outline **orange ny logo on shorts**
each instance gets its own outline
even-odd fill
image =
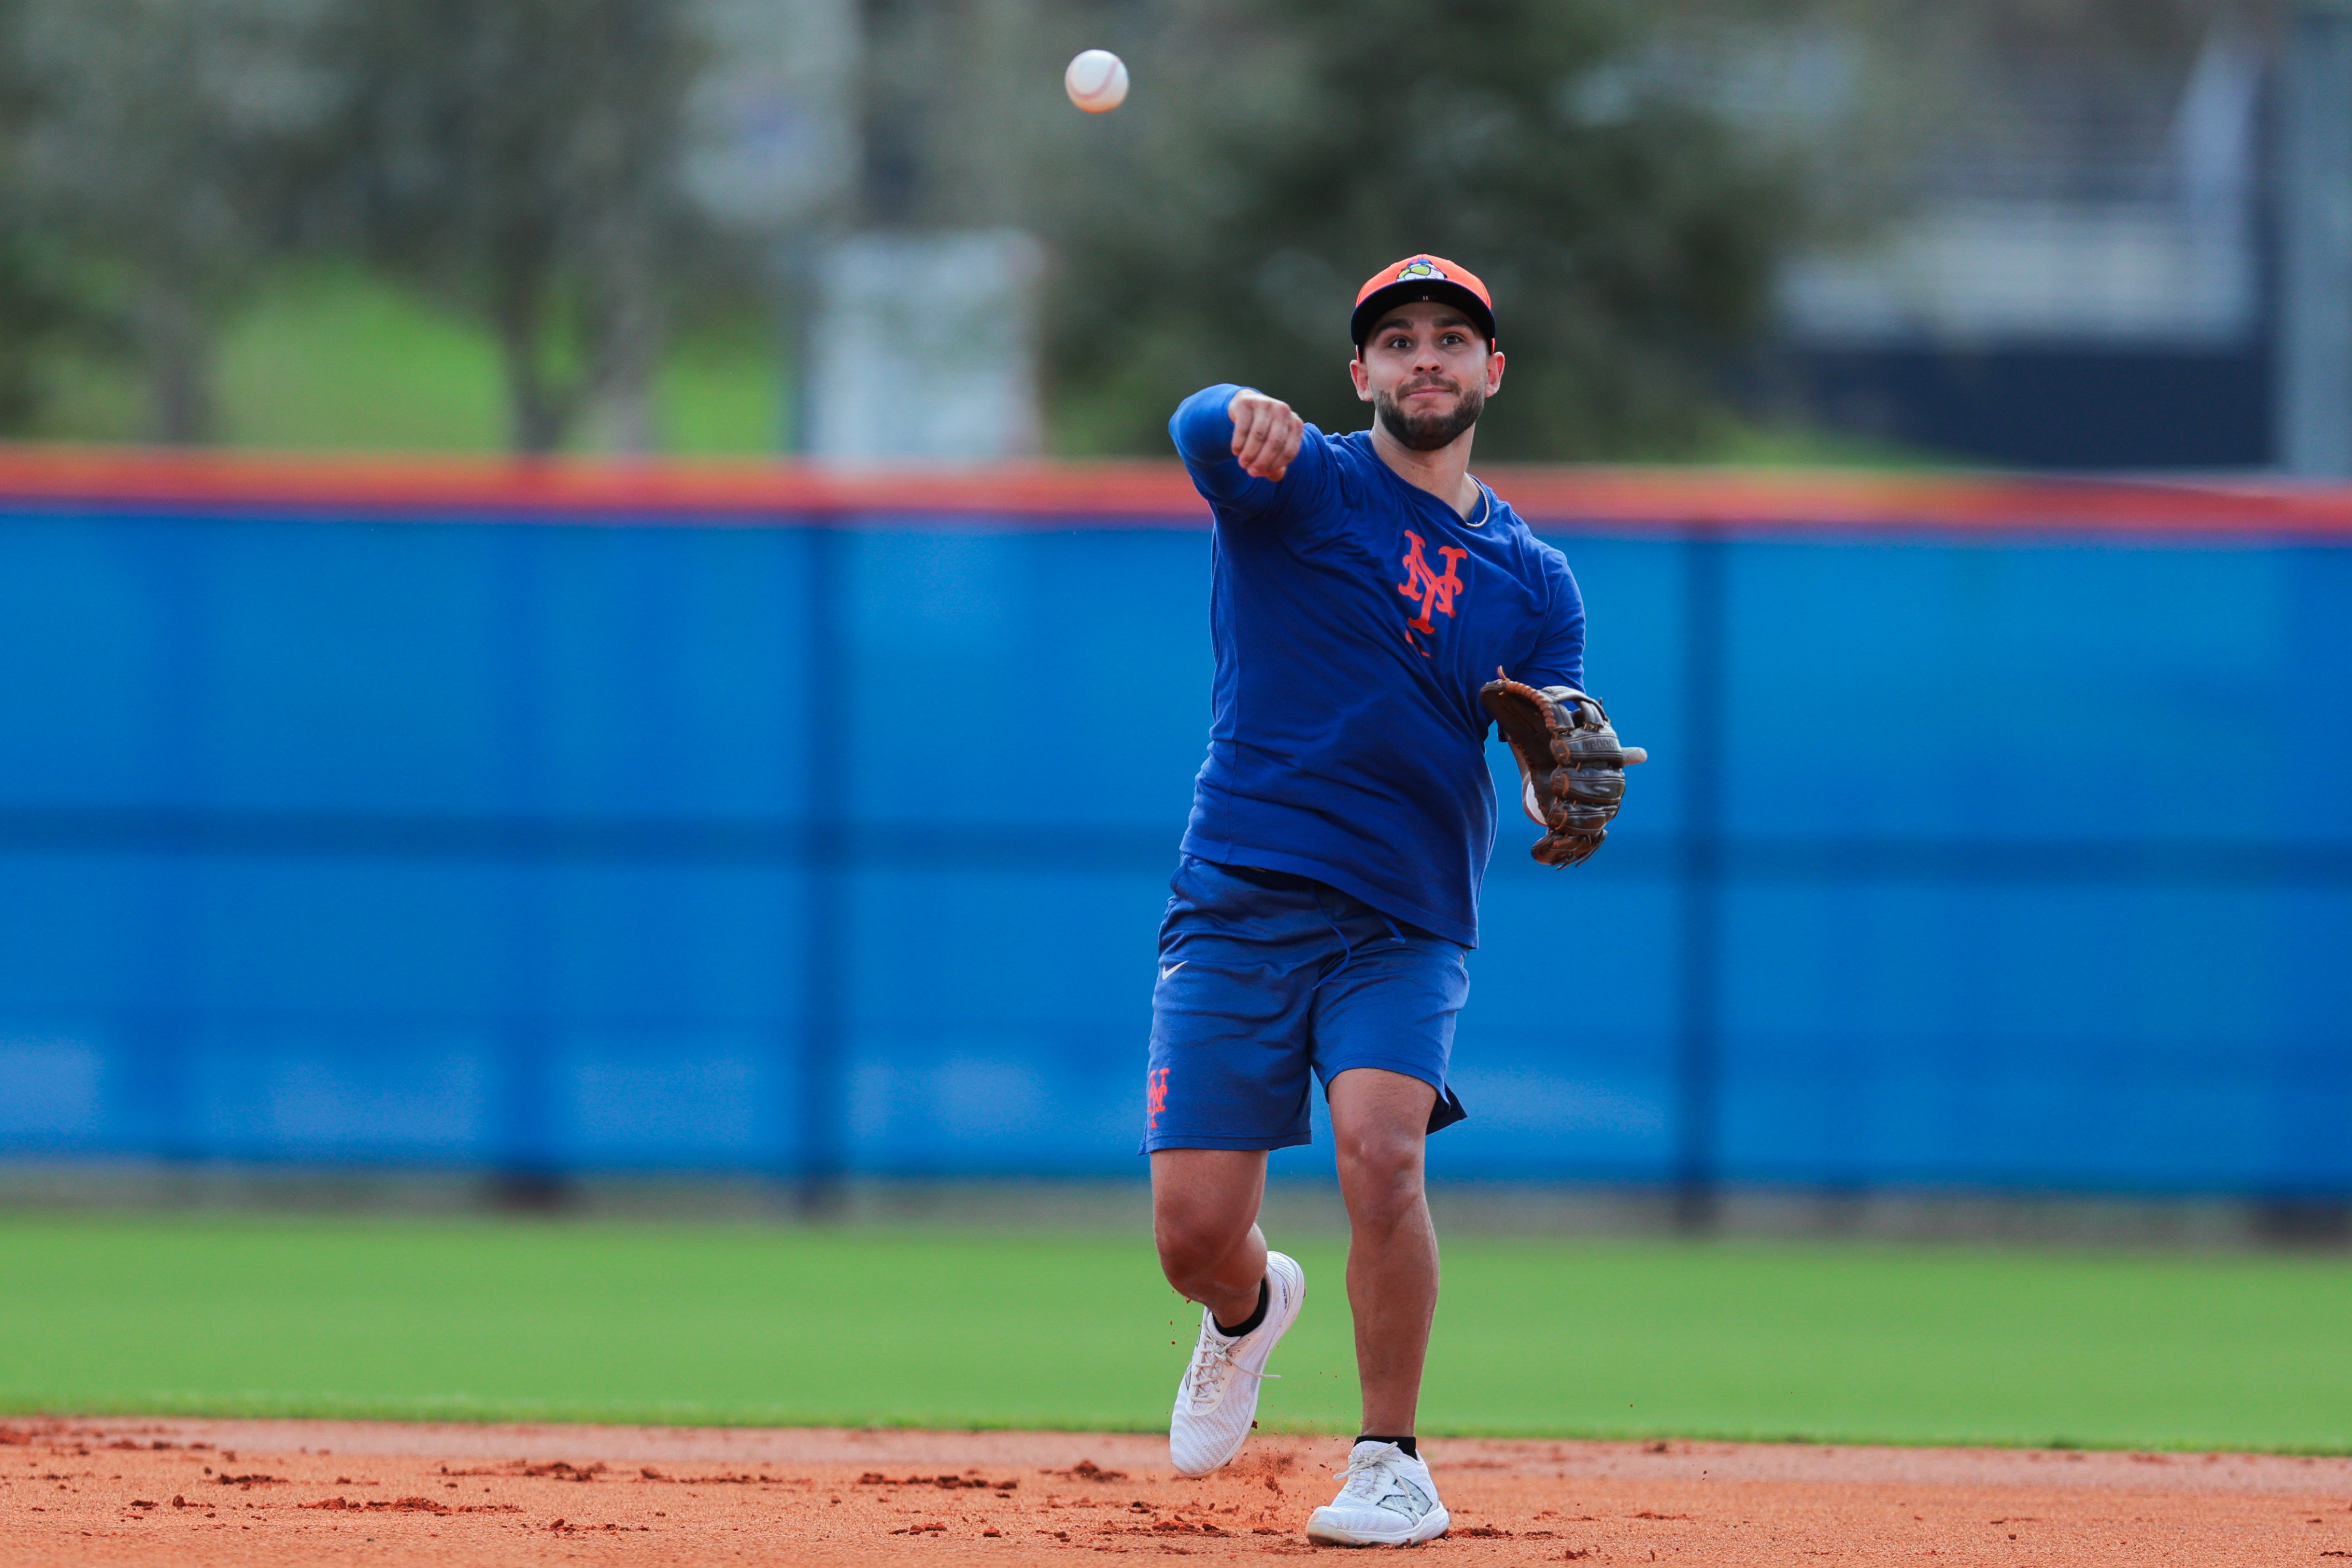
[[[1147,1076],[1147,1096],[1148,1127],[1156,1130],[1158,1115],[1165,1109],[1168,1091],[1169,1069],[1149,1070]]]
[[[1467,550],[1452,547],[1438,547],[1444,569],[1442,575],[1433,572],[1424,554],[1425,540],[1418,534],[1407,529],[1404,536],[1410,542],[1403,562],[1408,580],[1396,587],[1401,595],[1419,601],[1419,615],[1407,623],[1423,633],[1433,633],[1433,611],[1453,617],[1454,595],[1465,587],[1456,573],[1456,566],[1469,555]]]

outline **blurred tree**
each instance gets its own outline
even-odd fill
[[[122,346],[110,317],[73,285],[71,266],[55,246],[43,245],[36,225],[27,221],[19,205],[0,206],[0,436],[20,437],[33,433],[48,392],[47,372],[51,352],[68,342],[113,350]]]
[[[1604,0],[1278,0],[1199,15],[1201,78],[1167,87],[1201,95],[1193,124],[1109,137],[1082,194],[1045,214],[1066,259],[1051,348],[1066,426],[1083,448],[1162,451],[1166,412],[1183,393],[1215,379],[1249,381],[1292,401],[1318,423],[1349,429],[1364,422],[1342,371],[1353,289],[1376,266],[1423,249],[1478,270],[1494,289],[1511,372],[1483,428],[1482,456],[1535,458],[1674,455],[1696,445],[1722,408],[1716,388],[1722,364],[1762,325],[1773,260],[1807,222],[1799,190],[1643,51],[1654,38],[1647,14]],[[1218,71],[1247,58],[1276,62],[1297,84],[1289,90],[1218,91]]]
[[[22,10],[20,0],[0,0],[0,435],[21,436],[31,432],[45,400],[47,359],[53,347],[72,337],[103,340],[103,318],[74,286],[70,254],[45,234],[42,220],[25,195],[18,154],[27,120],[37,102],[25,74],[15,68]]]
[[[248,287],[262,259],[298,238],[306,200],[331,153],[325,132],[336,105],[338,84],[312,52],[320,21],[335,0],[16,0],[5,15],[8,103],[15,113],[11,172],[31,226],[79,251],[83,273],[102,279],[93,294],[110,296],[148,382],[148,434],[165,443],[200,441],[213,434],[212,351],[220,317]],[[28,237],[0,248],[0,298],[16,289],[16,328],[50,331],[75,315],[74,298],[53,286],[37,260],[49,251]]]
[[[541,454],[560,446],[592,404],[610,409],[615,444],[632,451],[651,447],[650,385],[666,339],[665,281],[693,221],[679,173],[685,98],[701,57],[687,0],[346,0],[337,50],[356,87],[348,131],[356,213],[374,256],[489,326],[502,350],[516,450]]]

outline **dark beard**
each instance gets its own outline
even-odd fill
[[[1484,391],[1475,385],[1465,387],[1450,413],[1406,416],[1390,393],[1382,392],[1375,396],[1376,415],[1381,426],[1407,448],[1417,451],[1435,451],[1448,445],[1474,425],[1483,413]]]

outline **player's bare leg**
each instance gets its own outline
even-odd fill
[[[1180,1294],[1208,1308],[1223,1323],[1240,1323],[1255,1310],[1266,1266],[1267,1244],[1256,1222],[1263,1198],[1268,1157],[1266,1152],[1210,1149],[1166,1149],[1150,1155],[1155,1238],[1165,1278]]]
[[[1435,1092],[1418,1078],[1361,1067],[1339,1073],[1328,1085],[1339,1172],[1351,1227],[1349,1280],[1363,1401],[1363,1434],[1350,1448],[1347,1475],[1336,1498],[1309,1517],[1307,1532],[1312,1542],[1349,1545],[1408,1545],[1442,1536],[1451,1522],[1412,1434],[1419,1390],[1439,1283],[1438,1254],[1423,1189],[1423,1151]]]
[[[1179,1473],[1202,1476],[1238,1455],[1254,1426],[1259,1394],[1272,1352],[1299,1312],[1304,1295],[1304,1273],[1294,1260],[1268,1249],[1255,1220],[1263,1195],[1267,1155],[1262,1151],[1168,1149],[1152,1153],[1156,1237],[1164,1271],[1176,1289],[1204,1306],[1196,1347],[1179,1386],[1171,1422],[1171,1458]]]
[[[1351,1225],[1348,1280],[1363,1405],[1361,1432],[1394,1437],[1412,1435],[1423,1373],[1439,1287],[1439,1255],[1424,1190],[1425,1129],[1436,1095],[1428,1084],[1408,1075],[1360,1067],[1336,1074],[1328,1087],[1339,1178]]]

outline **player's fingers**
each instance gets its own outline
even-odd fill
[[[1298,454],[1303,443],[1304,421],[1293,413],[1286,412],[1286,417],[1282,423],[1278,432],[1278,460],[1284,467]]]
[[[1235,420],[1234,452],[1245,469],[1255,470],[1255,466],[1264,459],[1272,437],[1274,422],[1270,411],[1262,403],[1253,403],[1244,408]]]
[[[1285,475],[1291,461],[1295,459],[1300,450],[1302,423],[1293,415],[1270,434],[1266,451],[1261,455],[1265,477],[1278,482]]]
[[[1303,440],[1303,421],[1287,406],[1262,399],[1237,400],[1230,414],[1235,426],[1232,444],[1237,462],[1246,474],[1279,482]]]
[[[1254,408],[1236,417],[1233,448],[1236,458],[1245,471],[1254,472],[1264,452],[1267,440],[1262,412]]]
[[[1249,389],[1243,389],[1236,393],[1227,405],[1227,414],[1234,426],[1233,445],[1237,455],[1248,430],[1261,414],[1267,399]]]
[[[1286,472],[1289,460],[1295,454],[1295,448],[1286,452],[1276,439],[1270,437],[1255,447],[1251,456],[1242,464],[1245,472],[1273,482],[1279,482]]]
[[[1262,428],[1255,432],[1247,452],[1240,460],[1244,471],[1270,481],[1278,481],[1286,470],[1289,458],[1295,455],[1295,449],[1285,450],[1277,429]]]

